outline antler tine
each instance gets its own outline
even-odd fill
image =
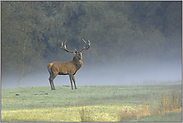
[[[66,51],[72,53],[73,53],[73,51],[69,51],[66,47],[66,45],[67,39],[64,43],[64,46],[62,41],[62,45],[61,48]]]
[[[86,45],[87,45],[86,41],[83,39],[82,39],[85,44]]]
[[[88,39],[88,46],[90,46],[90,41]]]
[[[88,45],[84,39],[82,39],[86,46],[86,49],[85,47],[79,52],[83,52],[87,50],[88,48],[89,50],[90,45],[90,41],[88,39]]]
[[[66,50],[66,45],[67,39],[64,43],[64,47]]]

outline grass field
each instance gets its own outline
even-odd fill
[[[172,121],[182,122],[182,106],[180,106],[182,101],[181,97],[182,91],[180,84],[172,83],[168,85],[125,86],[78,86],[78,89],[73,91],[68,87],[60,86],[56,86],[56,90],[52,91],[49,86],[47,87],[31,87],[21,88],[1,89],[1,121],[4,122],[83,122],[108,122],[131,121],[144,121],[148,122],[159,121],[157,122],[166,121]]]

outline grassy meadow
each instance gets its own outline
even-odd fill
[[[174,82],[170,84],[166,85],[155,85],[133,86],[78,86],[78,90],[71,90],[70,87],[60,86],[56,86],[56,90],[51,90],[49,86],[47,87],[33,87],[17,88],[1,89],[1,121],[4,122],[107,122],[140,121],[153,122],[157,121],[159,122],[163,121],[182,122],[182,90],[181,85]]]

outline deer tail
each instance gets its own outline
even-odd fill
[[[52,73],[51,68],[53,64],[54,63],[49,63],[47,66],[47,68],[50,74]]]

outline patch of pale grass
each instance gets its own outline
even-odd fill
[[[150,105],[146,104],[144,105],[143,105],[136,107],[126,106],[122,109],[119,110],[119,121],[127,121],[133,119],[138,119],[138,118],[150,115],[150,113],[148,109],[148,106]]]
[[[92,122],[93,120],[91,117],[90,110],[87,110],[85,106],[85,109],[82,105],[82,108],[79,112],[81,120],[81,122]]]
[[[1,111],[1,121],[4,122],[78,122],[87,121],[94,122],[92,121],[99,122],[114,122],[118,121],[116,114],[117,114],[118,110],[116,110],[120,108],[119,106],[87,106],[83,107],[70,107],[66,108],[62,107],[50,108],[45,108],[29,110],[10,110],[6,111],[6,110]],[[82,114],[85,119],[81,119],[82,115],[81,117]],[[84,112],[84,114],[81,113]]]
[[[27,121],[34,122],[77,122],[81,121],[79,119],[78,108],[63,108],[59,107],[57,108],[46,108],[42,109],[26,110],[22,110],[6,111],[2,111],[1,114],[2,115],[1,120],[5,122],[23,122]]]
[[[174,112],[182,112],[182,97],[180,93],[179,94],[174,92],[173,90],[171,94],[172,95],[168,95],[163,92],[161,93],[160,98],[160,103],[158,107],[156,108],[152,114],[154,115],[165,114],[163,113]]]

